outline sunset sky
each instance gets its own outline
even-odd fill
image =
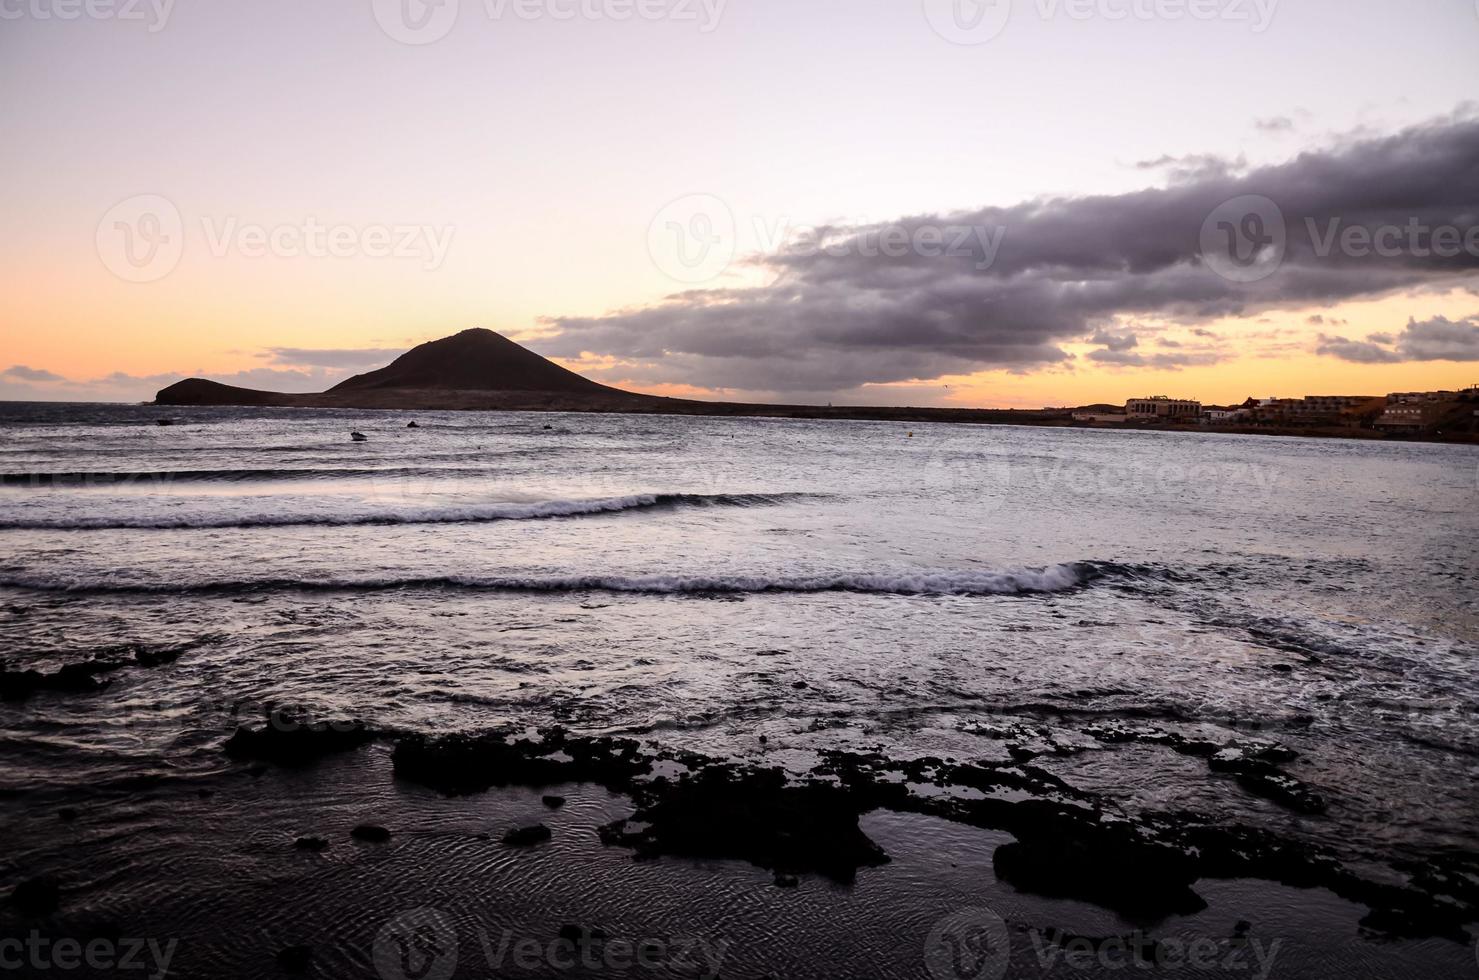
[[[604,382],[669,395],[864,404],[1075,405],[1160,393],[1225,403],[1252,395],[1370,394],[1479,384],[1479,240],[1479,124],[1479,8],[1470,0],[1209,0],[1208,17],[1175,16],[1176,0],[1094,0],[1018,0],[972,11],[975,0],[563,0],[353,0],[145,3],[65,19],[58,0],[0,3],[0,166],[0,399],[141,400],[186,375],[275,390],[319,390],[422,342],[477,325],[497,330]],[[1289,228],[1268,275],[1244,283],[1196,253],[1224,200],[1273,200]],[[1322,228],[1451,227],[1460,251],[1435,257],[1394,236],[1392,255],[1315,254],[1305,219]],[[910,244],[896,256],[868,252],[893,231]],[[1263,233],[1237,210],[1227,228]]]

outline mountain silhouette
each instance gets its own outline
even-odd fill
[[[417,346],[382,368],[352,377],[321,393],[299,394],[248,389],[199,378],[183,380],[158,391],[154,404],[162,406],[220,406],[416,410],[551,411],[802,418],[997,423],[1065,424],[1070,420],[1068,410],[1039,411],[939,408],[771,405],[705,401],[638,394],[598,383],[560,366],[487,328],[469,330]]]
[[[627,394],[589,380],[556,364],[491,330],[474,327],[449,337],[423,344],[402,355],[386,367],[350,378],[331,388],[330,393],[392,389],[543,392]]]
[[[627,392],[594,382],[558,365],[491,330],[476,328],[417,346],[383,368],[353,377],[320,394],[293,394],[243,388],[199,378],[186,379],[157,392],[155,405],[267,406],[345,408],[624,411],[658,410],[654,406],[671,400]]]

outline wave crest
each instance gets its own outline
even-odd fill
[[[986,571],[909,571],[796,575],[749,573],[610,575],[479,575],[235,579],[180,583],[148,583],[54,579],[34,576],[0,576],[0,585],[41,591],[121,593],[201,593],[292,590],[307,591],[383,591],[403,589],[434,589],[521,592],[606,592],[652,594],[798,594],[836,592],[908,596],[923,595],[1012,595],[1063,592],[1118,574],[1122,566],[1077,561],[1033,569]]]
[[[552,519],[665,507],[750,507],[775,505],[810,494],[639,494],[603,498],[457,505],[415,508],[385,508],[337,513],[262,513],[243,515],[215,513],[129,516],[77,515],[60,518],[25,518],[0,520],[0,530],[172,530],[312,526],[360,526],[418,524],[478,523],[494,521]]]

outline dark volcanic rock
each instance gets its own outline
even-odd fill
[[[0,670],[0,701],[22,701],[39,691],[91,694],[101,691],[107,686],[107,682],[98,680],[96,675],[121,668],[126,665],[89,661],[84,663],[68,664],[51,673],[44,673],[33,669],[17,670]]]
[[[313,836],[298,837],[294,844],[295,849],[316,853],[324,851],[330,846],[330,842],[324,838]]]
[[[1200,878],[1261,878],[1299,887],[1323,887],[1370,908],[1366,926],[1403,935],[1453,935],[1460,924],[1479,919],[1479,869],[1462,860],[1408,867],[1413,887],[1376,883],[1347,870],[1334,855],[1309,844],[1185,811],[1128,816],[1103,797],[1083,791],[1027,761],[977,763],[927,758],[895,760],[878,753],[822,751],[821,762],[807,777],[679,752],[643,751],[636,741],[573,736],[555,729],[530,737],[520,728],[469,735],[400,738],[393,755],[396,776],[454,795],[511,785],[536,787],[586,781],[631,796],[635,814],[600,829],[605,843],[632,848],[640,858],[671,855],[743,859],[773,871],[783,888],[797,874],[817,872],[841,880],[889,859],[859,828],[858,815],[876,808],[922,813],[1013,834],[1016,840],[999,848],[994,861],[998,875],[1024,891],[1087,900],[1144,921],[1204,907],[1191,885]],[[1286,779],[1276,765],[1295,756],[1283,746],[1255,742],[1221,745],[1155,730],[1099,726],[1085,731],[1106,744],[1137,742],[1164,745],[1239,779]],[[674,761],[687,771],[677,779],[651,776],[654,760]],[[1294,786],[1260,785],[1262,793],[1299,792]]]
[[[1282,745],[1263,743],[1217,743],[1187,737],[1155,728],[1132,728],[1111,724],[1102,724],[1083,728],[1083,732],[1106,744],[1140,743],[1165,746],[1181,754],[1204,759],[1211,771],[1233,776],[1240,787],[1248,792],[1272,801],[1300,813],[1323,814],[1327,804],[1319,794],[1279,769],[1279,765],[1296,759],[1298,754]]]
[[[1051,897],[1083,899],[1113,910],[1133,920],[1157,921],[1170,915],[1196,913],[1207,905],[1190,887],[1198,876],[1194,861],[1181,851],[1139,839],[1127,826],[1117,825],[1111,828],[1057,828],[1000,846],[993,855],[993,865],[998,877],[1025,891]]]
[[[80,694],[95,694],[105,689],[109,682],[101,676],[132,667],[154,667],[173,662],[190,649],[206,641],[202,640],[180,646],[152,648],[129,646],[112,647],[87,660],[66,664],[50,673],[33,669],[11,670],[0,667],[0,701],[23,701],[40,691]]]
[[[547,808],[556,809],[563,807],[567,800],[562,796],[550,794],[542,796],[542,802]]]
[[[700,857],[739,857],[761,867],[796,872],[814,871],[838,881],[850,881],[859,867],[887,864],[888,856],[858,828],[861,801],[854,795],[825,783],[788,784],[781,770],[750,770],[717,764],[674,783],[664,780],[640,788],[635,795],[638,807],[633,817],[601,828],[604,841],[634,848],[640,857],[667,854]]]
[[[277,953],[275,959],[279,967],[290,973],[301,973],[306,971],[311,964],[313,956],[311,947],[304,945],[295,945],[284,948]]]
[[[381,826],[369,824],[361,824],[351,829],[351,837],[356,840],[372,843],[384,843],[391,839],[391,831]]]
[[[235,760],[260,760],[286,767],[296,767],[308,765],[327,755],[352,750],[369,742],[378,736],[359,721],[308,722],[284,716],[259,729],[239,727],[223,746],[223,751]]]
[[[395,776],[423,784],[448,795],[464,795],[510,785],[537,787],[577,781],[593,782],[619,792],[626,788],[634,777],[650,772],[650,763],[638,755],[639,744],[630,740],[603,738],[573,738],[558,730],[545,731],[537,742],[522,737],[522,733],[499,730],[475,735],[460,734],[436,737],[412,736],[399,740],[392,756]]]
[[[542,824],[536,824],[531,826],[514,828],[506,832],[502,838],[504,844],[515,847],[528,847],[551,840],[552,834],[548,827]]]
[[[54,878],[42,876],[23,881],[15,887],[10,897],[11,902],[22,916],[33,918],[49,916],[57,910],[60,904],[60,887]]]

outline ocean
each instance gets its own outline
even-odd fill
[[[494,967],[502,940],[552,941],[561,922],[597,922],[607,936],[661,937],[666,960],[575,967],[608,976],[705,976],[703,960],[676,956],[679,932],[723,948],[724,976],[973,976],[920,950],[961,909],[988,909],[1008,925],[1012,975],[1087,975],[1037,940],[1051,928],[1100,939],[1136,930],[1236,944],[1236,923],[1284,943],[1276,976],[1475,976],[1471,935],[1367,920],[1371,887],[1407,888],[1454,908],[1479,908],[1479,447],[1082,429],[656,416],[219,409],[0,404],[0,645],[9,683],[0,713],[0,821],[6,826],[5,881],[45,877],[61,884],[60,908],[37,919],[0,909],[0,931],[177,940],[170,976],[279,976],[304,946],[316,976],[387,977],[386,925],[414,912],[462,952],[453,965],[426,957],[407,976],[571,975],[546,958]],[[1328,876],[1197,870],[1204,910],[1138,918],[1109,900],[1010,885],[993,872],[992,852],[1014,832],[968,804],[1012,794],[909,783],[898,804],[864,807],[860,827],[890,858],[843,881],[800,867],[797,887],[725,850],[639,861],[595,830],[631,811],[624,792],[571,782],[557,811],[534,783],[450,797],[391,772],[390,740],[493,730],[634,740],[665,767],[699,758],[807,777],[822,759],[943,760],[1009,769],[1128,825],[1237,827],[1330,864]],[[386,738],[307,766],[251,765],[222,752],[229,735],[285,718],[357,720]],[[498,845],[499,823],[540,818],[555,840],[530,852]],[[344,836],[371,816],[395,832],[380,848]],[[1187,976],[1258,975],[1222,959],[1180,970]],[[319,855],[291,847],[309,832],[333,839]]]

